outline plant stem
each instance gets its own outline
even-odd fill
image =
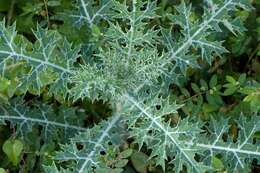
[[[44,2],[45,9],[46,13],[47,23],[48,28],[50,24],[49,18],[48,5],[47,6],[48,0],[43,0]]]
[[[258,44],[258,45],[254,50],[249,57],[249,58],[245,66],[244,65],[244,70],[242,71],[245,71],[247,66],[248,66],[251,61],[256,54],[258,50],[259,52],[260,46],[260,44]]]
[[[11,3],[10,8],[8,12],[7,21],[7,25],[10,25],[11,23],[12,15],[13,17],[14,6],[16,2],[16,0],[12,0]]]

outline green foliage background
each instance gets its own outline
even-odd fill
[[[72,96],[67,93],[66,79],[65,74],[60,74],[52,69],[37,72],[37,78],[22,79],[19,77],[30,73],[30,67],[26,66],[26,61],[18,61],[14,63],[8,61],[5,72],[0,74],[0,114],[9,118],[0,118],[0,145],[0,172],[43,172],[45,164],[45,172],[55,172],[54,168],[47,167],[53,165],[54,156],[61,158],[61,153],[57,155],[56,151],[63,150],[69,152],[71,148],[64,144],[71,142],[67,139],[75,136],[80,131],[87,131],[90,139],[94,136],[93,132],[88,132],[87,128],[94,128],[95,133],[100,130],[97,124],[105,127],[107,119],[111,118],[112,110],[115,106],[108,101],[117,90],[107,85],[107,90],[111,89],[111,93],[107,93],[101,97],[99,95],[103,88],[103,78],[88,75],[88,71],[95,71],[100,67],[90,66],[102,60],[103,52],[112,41],[118,38],[107,38],[104,33],[112,31],[109,22],[101,18],[95,19],[95,23],[86,24],[81,21],[77,21],[67,16],[76,9],[71,0],[0,0],[0,17],[5,23],[0,24],[0,30],[8,32],[14,28],[14,22],[19,35],[15,39],[15,45],[22,46],[28,55],[34,55],[31,50],[43,51],[45,42],[53,41],[48,51],[57,56],[53,62],[62,66],[77,67],[84,66],[82,71],[78,72],[71,80],[78,84],[71,90]],[[208,36],[212,41],[216,38],[224,40],[223,44],[225,48],[222,56],[214,55],[214,60],[207,56],[204,61],[192,62],[192,67],[184,65],[182,72],[186,74],[177,79],[171,78],[169,84],[164,86],[170,91],[169,103],[177,102],[170,106],[183,105],[165,118],[171,122],[176,123],[185,116],[194,119],[198,119],[207,124],[211,119],[229,119],[230,128],[226,131],[234,141],[238,140],[239,126],[238,120],[241,114],[245,117],[259,117],[260,103],[260,12],[260,0],[250,0],[254,10],[249,11],[239,10],[232,12],[234,16],[241,19],[247,30],[238,34],[235,30],[233,34],[225,27],[221,33],[216,32]],[[110,149],[105,153],[101,153],[101,161],[106,167],[95,172],[120,172],[131,173],[138,172],[142,173],[149,172],[175,172],[170,163],[157,159],[150,158],[151,148],[145,145],[140,148],[141,141],[134,141],[135,134],[125,136],[126,127],[119,126],[115,129],[125,135],[115,138],[116,147],[106,146]],[[172,24],[175,19],[170,16],[177,13],[175,7],[181,1],[169,0],[155,1],[156,7],[155,13],[147,14],[155,17],[146,21],[149,26],[141,26],[145,31],[159,25],[164,32],[174,31],[174,37],[180,38],[180,27]],[[203,1],[198,0],[185,0],[187,4],[192,3],[192,13],[189,20],[195,21],[201,14]],[[101,81],[96,90],[91,93],[79,93],[85,85],[79,83],[84,80],[92,82]],[[211,160],[215,172],[227,172],[224,161],[217,155]],[[151,33],[144,44],[156,44],[159,51],[163,53],[163,40],[153,37],[156,33]],[[249,171],[260,172],[260,167],[258,161],[252,161]],[[131,87],[123,78],[117,85],[123,88]],[[121,18],[117,24],[127,29],[126,19]],[[28,121],[24,123],[22,118],[16,119],[22,114],[31,118],[32,122]],[[62,167],[76,166],[68,161],[61,164]],[[259,130],[254,133],[254,140],[258,141],[260,137]],[[100,0],[94,0],[93,8],[101,4]],[[85,138],[79,135],[72,139],[78,141]],[[61,125],[68,122],[72,122],[68,128]],[[35,39],[37,35],[47,39],[39,40]],[[65,59],[60,59],[64,54],[70,56]],[[110,85],[116,83],[111,76]],[[52,120],[50,124],[45,122],[46,118]],[[82,58],[78,58],[78,51],[82,54]],[[122,78],[127,74],[123,74],[117,78]],[[129,108],[129,112],[138,112]],[[121,65],[114,58],[114,63]],[[157,75],[153,73],[149,78]],[[188,172],[187,168],[181,172]],[[58,122],[60,129],[56,128]],[[123,4],[123,0],[117,1]],[[158,43],[152,43],[155,39]],[[32,123],[36,119],[38,123]],[[123,69],[112,69],[119,71]]]

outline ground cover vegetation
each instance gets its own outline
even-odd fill
[[[259,15],[260,1],[254,0],[100,0],[0,0],[0,173],[30,172],[63,173],[193,173],[215,172],[219,173],[240,172],[260,172],[260,119],[259,115],[260,105],[260,19]]]

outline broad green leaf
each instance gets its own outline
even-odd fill
[[[131,156],[133,152],[133,150],[132,149],[128,149],[120,153],[120,157],[123,158],[127,158]]]
[[[201,90],[205,91],[208,90],[208,85],[206,81],[202,79],[200,80]]]
[[[48,2],[47,5],[51,7],[60,6],[61,5],[59,1],[51,0],[50,1],[46,1]]]
[[[0,173],[6,173],[6,171],[2,168],[0,168]]]
[[[21,141],[16,139],[17,140],[8,140],[4,142],[6,143],[4,143],[2,148],[4,152],[7,156],[9,160],[13,163],[14,166],[17,166],[20,161],[21,154],[23,149],[24,145]]]
[[[203,106],[203,112],[208,113],[210,113],[216,111],[218,108],[218,106],[214,105],[212,105],[204,103]]]
[[[92,29],[92,32],[93,36],[98,38],[101,34],[101,32],[97,25],[93,25],[91,29]]]
[[[224,96],[228,96],[234,94],[237,90],[238,88],[235,86],[233,86],[233,87],[225,89],[224,93],[223,94]]]
[[[98,168],[96,171],[96,173],[109,173],[107,172],[112,173],[122,173],[123,169],[119,168],[111,169],[113,168]]]
[[[1,92],[7,89],[11,83],[10,81],[4,78],[0,77],[0,85],[1,83],[0,88],[0,92]]]
[[[194,83],[192,83],[191,86],[194,92],[199,93],[200,93],[200,89],[198,85]]]
[[[218,79],[217,75],[213,75],[210,80],[209,85],[210,88],[212,88],[216,86],[218,81],[217,81]]]
[[[241,85],[245,83],[246,81],[246,74],[241,74],[239,77],[238,81],[240,84]]]
[[[212,164],[215,170],[220,170],[224,169],[224,165],[221,160],[222,159],[216,158],[218,157],[213,156],[212,160]]]
[[[148,159],[149,157],[145,154],[142,152],[134,152],[131,157],[131,161],[133,165],[137,172],[141,173],[145,173],[147,172],[148,164]]]
[[[128,162],[128,159],[121,159],[123,160],[119,160],[115,163],[115,167],[118,168],[122,168],[126,166]]]
[[[236,85],[236,81],[237,82],[232,76],[226,76],[226,80],[233,85]]]

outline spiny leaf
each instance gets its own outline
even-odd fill
[[[156,17],[155,10],[156,10],[156,6],[155,2],[144,2],[140,1],[130,4],[129,6],[124,3],[122,4],[116,1],[113,1],[113,7],[112,20],[109,22],[110,26],[106,34],[104,35],[107,40],[109,46],[101,49],[99,54],[96,55],[96,58],[100,59],[100,63],[88,64],[80,70],[71,78],[75,84],[71,89],[71,94],[74,100],[87,97],[93,100],[98,99],[107,100],[113,98],[130,89],[136,88],[142,84],[146,85],[150,84],[158,78],[159,71],[163,69],[157,68],[162,61],[163,56],[159,56],[154,46],[156,42],[158,31],[152,29],[146,30],[145,27],[146,23],[143,21]],[[118,25],[117,21],[118,19],[127,21],[128,29]]]
[[[93,24],[97,24],[100,19],[102,19],[106,18],[107,13],[106,13],[111,6],[113,1],[109,0],[101,0],[98,2],[97,2],[93,0],[77,0],[74,6],[75,6],[75,10],[71,12],[70,12],[69,16],[72,20],[75,26],[80,27],[83,25],[87,24],[88,25],[92,28]]]
[[[193,141],[200,132],[200,128],[195,124],[190,123],[187,119],[180,122],[174,127],[171,127],[171,121],[165,122],[165,116],[175,112],[181,106],[175,105],[170,105],[168,100],[156,98],[147,99],[143,100],[138,100],[133,97],[129,95],[125,95],[126,100],[125,104],[126,104],[123,110],[127,110],[127,112],[124,112],[124,116],[132,118],[127,118],[127,121],[133,133],[132,134],[136,141],[139,145],[141,147],[145,144],[153,151],[150,157],[154,157],[158,165],[161,165],[165,170],[165,161],[169,157],[173,160],[171,161],[175,166],[176,172],[180,172],[183,168],[183,165],[187,166],[188,170],[192,172],[203,172],[210,168],[198,162],[194,159],[195,155],[199,151],[196,146],[191,146],[185,145],[186,141]],[[172,158],[174,154],[175,158]]]
[[[196,60],[197,58],[191,48],[196,48],[201,58],[206,61],[210,64],[214,59],[214,55],[222,56],[222,54],[228,51],[221,45],[222,41],[213,40],[213,41],[208,37],[215,32],[220,32],[222,31],[219,25],[223,24],[232,27],[232,32],[242,32],[246,29],[240,25],[233,26],[234,25],[230,23],[237,23],[239,22],[234,22],[229,13],[232,11],[236,11],[239,8],[243,8],[247,10],[251,10],[251,6],[248,1],[230,0],[226,0],[224,1],[218,1],[216,2],[210,1],[209,7],[204,8],[204,13],[203,17],[201,21],[197,20],[191,20],[191,7],[186,5],[183,0],[180,5],[176,7],[177,11],[180,14],[174,15],[169,15],[174,24],[177,24],[181,26],[183,30],[182,31],[183,37],[176,41],[172,41],[174,38],[166,36],[163,38],[167,38],[165,44],[168,50],[168,56],[162,66],[166,66],[173,62],[173,69],[177,70],[179,69],[184,73],[188,67],[198,67]],[[188,59],[185,57],[193,55]],[[168,35],[172,35],[171,33]]]
[[[32,131],[35,126],[37,127],[40,126],[43,128],[41,132],[42,137],[46,142],[56,137],[60,138],[60,140],[64,139],[68,139],[77,133],[81,131],[85,131],[86,129],[82,127],[82,117],[76,116],[75,109],[71,108],[61,107],[60,108],[59,112],[55,112],[50,105],[42,104],[38,104],[40,105],[34,104],[32,107],[23,103],[22,99],[13,99],[10,105],[0,105],[0,123],[5,125],[9,121],[13,127],[16,128],[18,135],[25,137],[28,133]]]
[[[34,33],[36,40],[35,44],[32,47],[30,42],[21,36],[17,35],[16,28],[15,24],[6,28],[5,23],[4,21],[0,23],[0,62],[1,64],[0,69],[2,73],[8,75],[8,71],[7,66],[14,65],[21,62],[26,62],[22,71],[17,74],[19,84],[17,88],[25,92],[30,88],[38,94],[40,94],[42,88],[49,84],[53,84],[52,92],[59,92],[66,96],[64,89],[66,87],[67,79],[68,75],[72,73],[73,69],[73,64],[78,56],[79,48],[72,49],[71,46],[66,39],[63,39],[57,32],[53,31],[48,31],[38,26],[36,31]]]
[[[226,169],[232,171],[249,171],[250,167],[248,166],[252,163],[253,159],[260,161],[260,154],[259,139],[254,139],[254,134],[260,131],[260,120],[259,116],[254,116],[251,118],[246,118],[241,116],[237,123],[239,130],[239,135],[235,143],[231,136],[224,140],[226,134],[228,134],[229,127],[228,120],[222,118],[219,120],[212,119],[211,123],[209,127],[209,136],[207,134],[203,137],[196,143],[190,143],[191,145],[195,145],[205,150],[205,155],[202,156],[202,158],[205,158],[204,162],[208,162],[208,160],[212,160],[216,156],[220,154]]]
[[[118,124],[120,124],[120,116],[115,114],[110,120],[104,121],[90,129],[85,133],[81,133],[75,137],[71,139],[71,143],[66,145],[62,146],[62,151],[58,152],[56,156],[55,155],[55,160],[61,162],[68,161],[72,161],[72,166],[66,165],[71,169],[73,173],[78,173],[93,172],[95,169],[106,168],[106,163],[103,163],[101,157],[102,157],[101,152],[106,153],[110,146],[109,147],[110,143],[114,148],[118,144],[123,142],[121,136],[115,132],[119,131],[124,132]],[[82,146],[79,148],[77,147]]]

